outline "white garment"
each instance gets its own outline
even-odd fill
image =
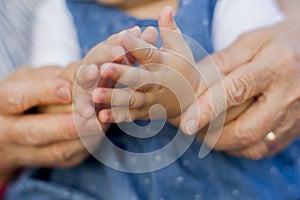
[[[31,59],[32,66],[37,67],[48,65],[52,65],[65,66],[71,62],[80,59],[80,49],[75,28],[72,17],[67,7],[65,0],[47,0],[39,9],[33,32],[33,51]],[[213,39],[214,49],[218,51],[223,49],[231,44],[242,34],[250,31],[275,24],[283,20],[284,16],[274,0],[219,0],[214,14],[213,29]]]

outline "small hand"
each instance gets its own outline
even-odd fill
[[[197,72],[193,56],[189,48],[185,42],[173,18],[173,14],[172,10],[169,6],[162,11],[159,20],[160,32],[163,43],[163,47],[159,49],[129,34],[124,35],[121,41],[122,46],[136,59],[140,62],[139,68],[133,68],[125,65],[113,63],[107,63],[102,66],[102,77],[111,79],[123,85],[129,86],[127,89],[100,89],[97,101],[106,104],[111,104],[117,108],[101,111],[99,115],[100,122],[118,122],[131,121],[137,119],[148,119],[149,110],[153,104],[161,104],[166,110],[170,120],[180,117],[181,110],[186,108],[191,103],[199,84],[200,75],[197,76]],[[143,34],[152,35],[154,39],[158,36],[154,28],[150,27],[145,30]],[[131,107],[129,112],[125,106]],[[161,116],[155,116],[158,118]]]

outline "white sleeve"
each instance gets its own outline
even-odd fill
[[[231,44],[240,36],[245,33],[276,24],[283,20],[285,17],[281,11],[275,0],[218,0],[218,2],[215,11],[213,25],[213,33],[212,37],[215,51],[219,51],[225,48]]]
[[[33,31],[33,46],[31,58],[30,60],[33,67],[39,67],[48,65],[67,66],[71,62],[76,61],[80,59],[80,53],[81,53],[78,41],[77,36],[72,17],[67,8],[65,0],[47,0],[42,4],[38,10],[34,24]]]

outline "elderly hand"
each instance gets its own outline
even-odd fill
[[[212,55],[212,58],[220,69],[226,76],[220,81],[214,84],[211,89],[218,89],[224,82],[226,98],[226,106],[218,106],[218,98],[211,101],[208,91],[198,98],[198,102],[190,107],[183,116],[181,129],[185,132],[191,134],[200,130],[210,122],[210,117],[215,118],[225,111],[235,106],[240,105],[253,98],[255,99],[251,106],[236,119],[225,125],[220,136],[217,132],[212,132],[198,136],[206,141],[205,142],[216,150],[225,151],[234,155],[254,159],[259,159],[264,157],[273,155],[282,150],[300,135],[300,87],[300,23],[296,20],[287,20],[278,25],[246,34],[241,37],[237,42],[227,49],[219,53]],[[194,114],[193,110],[198,108],[202,113],[199,117]]]
[[[54,67],[46,67],[39,69],[24,68],[17,69],[8,79],[1,80],[0,89],[0,95],[1,99],[0,106],[0,153],[1,159],[0,168],[1,176],[11,172],[21,167],[28,166],[36,166],[65,167],[72,166],[80,162],[86,157],[87,153],[78,138],[77,132],[74,123],[72,114],[31,114],[26,111],[37,106],[51,104],[67,104],[71,103],[71,85],[69,81],[57,77],[61,69]]]

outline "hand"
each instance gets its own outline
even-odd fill
[[[299,137],[300,130],[299,123],[300,109],[299,105],[300,93],[299,85],[300,81],[300,25],[298,21],[288,20],[275,26],[249,33],[243,36],[233,45],[222,52],[212,55],[212,59],[216,62],[220,69],[226,76],[223,80],[227,100],[226,107],[216,106],[217,102],[210,102],[208,91],[198,98],[198,103],[192,105],[183,116],[182,130],[187,133],[199,130],[209,123],[211,116],[217,117],[221,113],[230,108],[244,103],[254,97],[256,100],[248,109],[235,120],[225,126],[219,138],[217,133],[208,133],[205,137],[205,141],[217,150],[225,151],[235,155],[255,159],[259,159],[264,157],[273,155],[282,150],[296,138]],[[264,137],[272,130],[276,135],[276,145],[270,146]],[[198,108],[202,111],[199,118],[192,113],[194,108]],[[218,82],[211,87],[217,88],[221,86],[221,82]],[[191,126],[187,126],[199,122],[199,127]],[[201,136],[203,140],[204,135]]]
[[[71,101],[71,85],[69,81],[56,77],[60,73],[60,69],[55,67],[45,67],[40,69],[22,68],[17,70],[5,80],[1,80],[0,89],[0,95],[1,99],[0,106],[0,148],[1,162],[0,166],[1,176],[13,171],[21,167],[31,166],[34,167],[44,166],[53,167],[65,167],[72,166],[80,162],[87,156],[87,152],[83,147],[78,137],[74,123],[72,114],[30,114],[25,112],[37,106],[51,104],[69,104]]]
[[[106,104],[112,104],[115,108],[101,111],[99,115],[100,122],[130,122],[134,120],[144,120],[149,119],[150,115],[152,119],[162,118],[166,117],[164,112],[157,110],[153,112],[149,111],[152,106],[156,104],[162,105],[166,112],[168,121],[174,125],[179,127],[181,114],[191,103],[196,101],[196,97],[208,89],[201,77],[202,74],[209,74],[214,66],[208,67],[204,65],[204,62],[212,64],[211,60],[206,60],[196,64],[191,51],[184,39],[173,18],[172,8],[168,7],[163,9],[158,20],[163,46],[161,49],[157,49],[153,46],[142,41],[137,38],[130,35],[125,35],[123,39],[123,45],[128,52],[142,64],[137,68],[133,68],[113,63],[107,63],[102,68],[102,75],[103,77],[112,79],[119,83],[128,87],[124,89],[102,89],[102,94],[98,100],[98,102]],[[239,114],[244,111],[251,102],[250,101],[236,108],[232,109],[226,119],[226,122],[231,121]],[[157,37],[157,31],[149,26],[144,33],[152,34],[154,39]]]
[[[198,88],[200,76],[194,66],[195,64],[193,56],[189,48],[185,42],[173,18],[173,12],[171,8],[167,6],[161,13],[158,22],[159,22],[161,37],[163,41],[163,47],[158,50],[152,45],[130,34],[124,35],[121,42],[122,46],[136,59],[140,62],[141,66],[138,68],[134,68],[124,65],[113,63],[108,63],[102,66],[102,77],[113,80],[129,87],[125,89],[101,89],[102,95],[97,99],[99,103],[108,104],[112,103],[115,108],[101,111],[99,115],[100,122],[126,122],[138,119],[142,120],[149,118],[148,114],[151,106],[155,104],[161,104],[166,110],[168,115],[168,119],[175,119],[180,116],[181,110],[186,108],[191,102]],[[157,32],[154,28],[150,27],[145,30],[143,34],[150,35],[156,40],[157,36]],[[128,104],[130,107],[130,115],[126,108]],[[178,97],[182,100],[179,102]],[[185,97],[184,101],[181,97]],[[193,77],[191,74],[195,74]]]

